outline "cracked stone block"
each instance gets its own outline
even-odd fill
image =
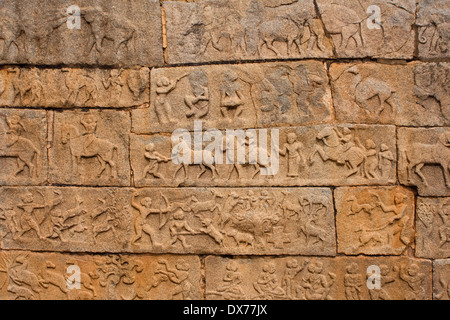
[[[316,2],[327,34],[332,38],[334,49],[338,58],[364,58],[413,59],[415,35],[414,29],[416,5],[414,0],[402,0],[393,2],[388,0],[336,0],[331,3],[327,0],[317,0]]]
[[[333,92],[333,100],[337,120],[342,122],[363,123],[376,123],[395,124],[403,126],[441,126],[450,124],[450,104],[448,91],[450,78],[450,67],[448,63],[414,63],[403,65],[390,65],[375,63],[358,63],[354,64],[340,63],[333,63],[330,68],[330,73]]]
[[[398,148],[398,152],[399,156],[398,165],[399,170],[398,174],[400,183],[409,186],[416,186],[420,196],[450,196],[450,169],[449,165],[450,153],[450,128],[446,127],[436,127],[434,128],[399,128],[397,132]]]
[[[323,63],[316,61],[290,63],[270,63],[188,67],[153,69],[151,73],[151,98],[149,107],[132,111],[134,133],[172,132],[179,128],[194,129],[194,121],[202,121],[202,126],[206,129],[217,128],[222,129],[275,126],[330,122],[332,117],[331,96],[326,67]]]
[[[449,45],[450,37],[450,1],[446,0],[435,1],[429,0],[423,0],[418,2],[418,10],[416,22],[418,29],[418,54],[419,58],[431,59],[448,58],[450,57],[450,49]]]
[[[0,113],[0,185],[39,185],[47,182],[47,172],[48,168],[47,159],[47,113],[44,111],[34,110],[2,109]]]
[[[168,63],[179,63],[265,59],[284,58],[329,58],[333,56],[332,47],[329,39],[325,35],[322,23],[317,14],[312,0],[285,1],[261,0],[206,0],[187,3],[178,1],[164,1],[163,4],[166,20],[165,24],[167,35]]]
[[[131,69],[77,69],[71,68],[55,69],[21,68],[15,67],[0,70],[0,83],[2,87],[0,91],[0,106],[57,108],[90,107],[113,107],[117,108],[124,107],[140,106],[149,102],[149,68]]]
[[[450,259],[445,260],[433,260],[433,300],[450,300]]]
[[[163,64],[161,11],[158,0],[145,0],[131,1],[117,0],[93,3],[87,0],[79,0],[75,2],[67,0],[58,1],[20,0],[3,0],[0,6],[0,18],[2,22],[2,42],[0,46],[0,63],[9,64],[58,65],[62,64],[89,65],[118,65],[122,66],[141,65],[153,66]]]
[[[450,198],[425,198],[419,197],[417,201],[416,223],[417,229],[416,254],[418,257],[431,258],[450,258]]]
[[[432,300],[432,288],[431,261],[405,257],[345,257],[327,258],[305,257],[267,258],[238,258],[232,259],[223,257],[211,256],[206,258],[206,298],[212,300],[339,300]]]
[[[130,186],[129,150],[129,135],[131,124],[128,112],[114,110],[90,110],[87,112],[75,111],[53,112],[51,118],[53,124],[52,141],[52,146],[50,150],[50,182],[60,184],[103,186]]]
[[[98,255],[47,253],[40,253],[24,251],[2,251],[0,254],[1,278],[3,285],[0,290],[0,296],[2,300],[167,300],[197,300],[201,298],[200,285],[200,262],[198,257],[192,256],[157,255],[134,255],[120,254]]]
[[[390,184],[396,182],[396,159],[395,126],[345,125],[321,125],[315,126],[253,130],[244,131],[242,136],[227,135],[224,129],[210,140],[201,142],[197,132],[196,138],[186,131],[181,136],[165,134],[141,135],[131,135],[131,164],[134,174],[134,185],[139,186],[307,186],[371,185]],[[249,161],[252,154],[254,162]],[[183,160],[183,153],[188,156]],[[247,144],[251,145],[248,150]]]
[[[350,255],[364,254],[371,255],[398,255],[405,254],[406,250],[413,245],[415,236],[414,223],[414,194],[408,189],[401,187],[362,187],[358,188],[336,188],[335,197],[337,212],[336,222],[337,226],[338,252]]]

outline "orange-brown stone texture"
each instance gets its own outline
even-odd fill
[[[0,299],[20,300],[45,299],[183,299],[404,300],[450,300],[450,0],[414,0],[194,0],[76,1],[3,0],[0,4]]]

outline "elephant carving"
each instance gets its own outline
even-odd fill
[[[424,20],[418,23],[419,29],[419,42],[424,45],[428,43],[430,48],[428,49],[431,54],[446,53],[449,51],[450,32],[450,22],[448,22],[450,14],[447,15],[443,14],[432,14],[427,16]]]

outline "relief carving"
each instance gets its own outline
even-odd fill
[[[112,254],[104,255],[66,254],[12,251],[0,253],[0,294],[3,300],[49,300],[53,299],[64,300],[137,300],[160,299],[200,299],[199,285],[200,279],[200,262],[198,258],[193,256],[166,256]],[[78,287],[68,286],[74,281],[73,276],[76,278],[75,283]],[[72,266],[76,270],[75,274],[70,272]]]
[[[8,0],[3,2],[0,8],[0,19],[2,23],[0,35],[0,61],[6,64],[32,64],[53,65],[68,64],[141,65],[154,65],[162,62],[161,43],[162,44],[160,10],[159,5],[153,2],[138,1],[130,7],[122,1],[116,1],[112,4],[114,8],[100,5],[94,6],[88,1],[82,0],[76,4],[78,10],[68,10],[69,5],[49,3],[42,3],[38,1],[24,1],[16,2]],[[75,17],[79,19],[79,28],[70,28],[69,25]],[[41,8],[45,14],[40,14],[29,8]]]
[[[432,291],[432,284],[431,277],[426,276],[431,270],[431,262],[417,259],[388,257],[381,258],[353,257],[317,258],[296,257],[278,258],[228,258],[211,256],[206,258],[206,299],[236,299],[243,300],[248,299],[283,300],[328,300],[332,299],[345,300],[402,300],[431,299]],[[365,273],[369,266],[380,266],[380,287],[369,289],[366,283],[370,274]]]
[[[407,185],[414,185],[418,187],[420,195],[427,196],[445,196],[450,195],[450,132],[448,128],[441,128],[417,129],[399,129],[398,146],[399,144],[399,178],[401,182]],[[422,137],[418,136],[426,130],[426,135]]]
[[[421,257],[434,258],[448,258],[450,255],[450,199],[446,198],[419,198],[417,202],[417,216],[416,220],[417,228],[417,255]]]
[[[99,185],[129,185],[129,170],[127,163],[128,136],[126,133],[129,129],[129,120],[126,112],[114,111],[90,111],[86,113],[74,112],[54,113],[54,119],[53,143],[50,154],[51,160],[59,167],[52,170],[51,181],[65,184],[69,183]]]
[[[151,76],[151,94],[150,108],[144,105],[139,109],[133,111],[133,133],[171,132],[182,127],[191,130],[195,120],[202,120],[204,128],[238,128],[255,126],[260,127],[288,124],[301,124],[315,122],[331,122],[331,96],[325,64],[315,61],[309,62],[285,63],[244,64],[227,66],[201,66],[153,69]],[[155,128],[154,123],[160,124]]]
[[[257,186],[265,185],[275,186],[324,185],[375,184],[393,181],[396,163],[396,150],[393,139],[392,127],[364,126],[314,126],[306,127],[279,128],[279,153],[277,154],[276,144],[272,147],[262,145],[261,138],[270,143],[273,129],[267,133],[266,139],[261,132],[249,130],[244,137],[228,135],[223,130],[220,137],[215,136],[212,143],[204,141],[200,150],[191,133],[190,142],[186,133],[173,140],[165,134],[144,135],[132,135],[131,164],[135,174],[136,186],[242,186],[246,185]],[[387,134],[374,135],[376,128],[383,130]],[[242,159],[238,158],[239,150],[243,150]],[[180,160],[174,162],[170,158]]]
[[[212,189],[211,192],[196,190],[190,195],[163,191],[156,197],[151,197],[145,192],[134,193],[131,198],[131,204],[135,210],[134,227],[134,234],[131,244],[136,251],[193,252],[234,252],[259,254],[292,251],[316,252],[320,248],[321,254],[334,254],[327,250],[334,241],[329,230],[333,214],[330,196],[324,189],[319,193],[306,189],[302,192],[286,190],[281,194],[259,189],[251,190],[245,193],[237,189],[228,189],[220,190]]]
[[[2,239],[2,248],[8,249],[21,249],[26,248],[32,250],[37,248],[56,251],[117,251],[117,248],[126,245],[129,241],[132,223],[131,214],[131,208],[128,202],[128,190],[110,189],[106,192],[94,189],[66,188],[31,187],[24,191],[19,188],[3,188],[0,196],[3,202],[0,208],[0,227]]]
[[[326,37],[321,23],[315,12],[313,1],[303,0],[280,4],[268,3],[258,0],[248,0],[238,3],[205,0],[193,3],[173,2],[165,2],[163,6],[167,18],[169,58],[170,63],[185,61],[191,62],[206,61],[267,58],[330,57],[332,54],[330,41]],[[183,12],[191,12],[190,16],[182,18]]]
[[[418,4],[418,11],[416,25],[418,26],[419,56],[427,58],[444,58],[449,57],[449,51],[450,23],[450,17],[449,2],[445,0],[438,3],[427,0]]]
[[[450,266],[450,260],[435,260],[433,263],[433,275],[434,293],[433,298],[437,300],[450,300],[450,280],[449,276]]]
[[[67,68],[58,69],[40,68],[24,68],[14,67],[0,70],[0,106],[15,106],[19,107],[28,106],[49,108],[98,107],[111,107],[120,108],[148,104],[149,100],[148,94],[149,88],[149,69],[144,67],[137,69],[89,69]]]
[[[412,245],[414,234],[414,223],[413,219],[414,211],[414,198],[412,193],[402,188],[338,188],[335,193],[337,209],[338,213],[337,217],[338,237],[339,243],[338,250],[347,254],[360,254],[360,253],[372,255],[383,254],[398,255],[404,253],[407,248]]]
[[[317,5],[326,33],[330,35],[335,48],[337,57],[346,58],[384,57],[390,59],[412,59],[414,52],[414,29],[416,6],[415,2],[406,0],[393,2],[385,0],[374,3],[367,0],[338,0],[331,3],[325,0],[318,0]]]
[[[3,110],[0,114],[0,139],[1,143],[0,150],[0,159],[3,170],[0,176],[0,180],[3,185],[20,183],[25,185],[30,184],[39,184],[45,179],[46,171],[46,161],[47,157],[43,145],[47,135],[46,128],[46,112],[34,111]]]

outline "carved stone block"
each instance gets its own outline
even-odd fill
[[[82,107],[125,107],[138,106],[149,102],[149,68],[131,69],[76,69],[72,68],[54,69],[22,68],[14,67],[0,70],[0,106],[52,107],[57,108]]]
[[[417,186],[419,195],[424,196],[450,196],[450,127],[422,128],[418,129],[408,128],[400,128],[398,129],[399,179],[402,184]]]
[[[10,249],[82,252],[120,252],[126,250],[132,233],[133,215],[130,203],[130,191],[122,188],[73,188],[39,187],[31,188],[9,187],[0,188],[1,218],[0,226],[2,236],[1,249]]]
[[[173,299],[184,300],[195,300],[200,299],[200,262],[198,257],[191,256],[149,255],[94,255],[76,254],[38,253],[23,251],[2,251],[0,255],[0,275],[2,286],[0,290],[0,296],[2,300],[144,300],[169,300]]]
[[[375,255],[400,255],[413,245],[415,233],[414,226],[414,194],[406,188],[400,187],[363,187],[359,188],[336,188],[335,197],[337,212],[336,220],[337,224],[338,252],[350,255],[362,254]]]
[[[47,180],[47,114],[43,111],[34,110],[2,109],[0,113],[0,185],[37,185],[44,184]]]
[[[445,260],[433,260],[433,299],[438,300],[450,300],[450,259]]]
[[[255,188],[249,190],[237,189],[154,189],[103,188],[45,187],[33,188],[5,187],[0,189],[0,231],[2,249],[18,249],[81,252],[129,252],[217,254],[272,254],[335,255],[334,210],[330,189],[310,188],[280,189],[271,190]]]
[[[367,63],[349,64],[333,63],[330,68],[330,72],[333,90],[333,99],[337,120],[342,122],[361,123],[379,123],[394,124],[406,126],[417,126],[448,125],[450,121],[449,81],[450,67],[449,63],[412,63],[405,65],[385,65],[377,63]]]
[[[106,65],[145,65],[150,66],[162,64],[161,12],[159,2],[155,0],[140,0],[131,2],[122,0],[115,0],[102,4],[98,3],[94,4],[87,0],[80,0],[75,3],[67,0],[55,2],[32,0],[3,0],[0,7],[0,20],[4,22],[2,26],[2,35],[3,41],[0,48],[0,63],[7,64],[40,64],[48,65],[71,64]]]
[[[326,66],[320,62],[303,62],[299,63],[275,63],[205,66],[153,69],[151,73],[151,100],[150,107],[133,111],[133,133],[171,132],[179,128],[193,129],[195,120],[202,121],[205,129],[214,128],[240,128],[290,125],[330,122],[332,113],[331,94],[329,87]]]
[[[99,111],[90,110],[89,112],[68,111],[62,112],[54,112],[52,118],[53,124],[52,146],[50,152],[50,182],[60,184],[92,185],[101,186],[130,186],[129,150],[129,135],[131,124],[129,112],[103,110]]]
[[[329,189],[312,188],[272,189],[253,188],[249,189],[210,188],[206,189],[155,189],[140,189],[131,194],[131,204],[133,208],[134,226],[134,234],[131,244],[133,252],[207,253],[239,255],[251,254],[256,255],[268,254],[272,255],[287,254],[318,255],[335,255],[335,240],[334,213],[331,193]]]
[[[331,3],[327,0],[317,0],[318,9],[327,34],[331,35],[337,58],[361,58],[368,57],[394,59],[412,59],[414,52],[414,43],[415,35],[414,28],[416,5],[414,0],[403,0],[394,2],[386,0],[373,1],[369,0],[336,0]]]
[[[277,129],[267,129],[268,142],[266,150],[260,142],[251,150],[257,150],[258,160],[261,154],[273,156],[266,161],[259,161],[250,165],[248,153],[248,140],[242,139],[226,138],[226,132],[222,130],[223,140],[218,142],[219,150],[212,155],[212,151],[207,151],[208,142],[203,150],[202,160],[194,163],[195,153],[201,151],[194,151],[194,137],[190,146],[187,140],[173,143],[169,134],[131,135],[131,163],[136,186],[283,186],[362,185],[387,184],[395,183],[396,162],[395,127],[389,126],[350,125],[346,126],[321,125],[320,126],[279,128],[279,150],[270,146],[271,140]],[[245,164],[238,164],[236,151],[233,159],[231,150],[237,149],[238,144],[247,151]],[[190,164],[177,164],[171,160],[171,156],[177,159],[183,150],[188,154],[192,154]],[[278,159],[275,153],[279,154]],[[279,163],[277,168],[277,158]]]
[[[413,300],[432,299],[431,261],[410,258],[382,257],[367,258],[363,257],[353,258],[342,257],[330,258],[298,257],[276,258],[260,258],[232,259],[212,256],[206,258],[206,299],[219,299],[284,300],[288,299],[297,300],[329,300],[333,299],[346,300]]]
[[[417,201],[416,222],[417,228],[416,255],[419,257],[434,258],[450,258],[450,198],[423,198],[419,197]]]
[[[418,2],[418,10],[416,22],[418,29],[418,43],[419,57],[422,58],[432,59],[437,58],[450,58],[450,49],[449,45],[450,39],[450,1],[446,0],[437,1],[429,0],[423,0]]]
[[[259,0],[230,1],[226,0],[206,0],[189,3],[174,1],[163,1],[163,8],[165,12],[169,63],[178,63],[214,61],[254,60],[259,59],[288,58],[320,57],[327,58],[332,56],[332,46],[323,29],[322,23],[316,13],[313,0],[287,1]]]

